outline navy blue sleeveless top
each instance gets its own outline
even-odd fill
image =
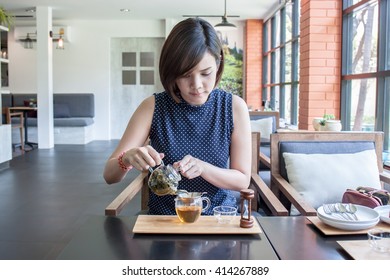
[[[187,103],[182,99],[178,104],[168,92],[155,93],[155,105],[153,118],[151,126],[150,135],[151,146],[157,151],[166,155],[163,160],[166,165],[181,160],[184,156],[189,155],[221,168],[229,168],[229,156],[230,152],[231,136],[233,129],[232,95],[219,89],[214,89],[210,94],[208,100],[202,105],[194,106]],[[183,177],[179,184],[178,189],[184,189],[190,192],[207,192],[206,196],[210,197],[211,203],[210,208],[202,214],[208,215],[212,215],[214,207],[219,205],[232,206],[236,206],[236,199],[232,191],[219,188],[209,183],[199,176],[190,180]],[[174,200],[175,196],[170,195],[162,196],[158,196],[150,191],[149,202],[149,214],[158,215],[175,215],[175,204]]]

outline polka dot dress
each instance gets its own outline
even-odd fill
[[[232,101],[232,95],[216,88],[210,94],[206,103],[199,106],[194,106],[187,103],[183,100],[179,103],[175,102],[173,98],[166,92],[158,93],[154,94],[155,98],[155,109],[151,127],[150,135],[151,145],[159,152],[165,154],[164,161],[165,164],[172,164],[177,161],[181,160],[184,156],[189,155],[221,168],[228,168],[229,162],[229,154],[233,124]],[[200,177],[195,178],[190,180],[183,177],[179,184],[178,189],[184,189],[190,192],[206,192],[211,201],[211,207],[203,214],[212,216],[214,207],[219,205],[236,206],[236,201],[235,197],[231,191],[221,189],[209,183]],[[175,196],[170,195],[164,196],[158,196],[150,191],[149,204],[149,213],[155,215],[175,215]]]

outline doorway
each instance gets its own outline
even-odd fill
[[[164,42],[164,38],[111,38],[111,74],[110,117],[111,139],[120,139],[124,131],[131,116],[142,101],[154,93],[164,91],[160,81],[158,67],[161,49]]]

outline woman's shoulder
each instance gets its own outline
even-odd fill
[[[214,95],[214,96],[218,97],[221,100],[225,100],[232,103],[233,111],[248,111],[247,103],[246,103],[244,99],[237,95],[235,95],[222,89],[218,88],[217,88],[213,91]]]
[[[159,98],[165,98],[169,96],[169,94],[165,91],[161,91],[163,92],[157,92],[152,95]]]
[[[232,95],[232,98],[233,106],[237,106],[243,108],[245,108],[247,111],[247,105],[244,99],[237,95]]]
[[[171,101],[172,99],[172,97],[168,92],[164,91],[162,92],[154,93],[153,95],[155,99],[155,102],[158,104],[163,103],[161,104],[166,104],[166,103]]]
[[[210,96],[217,102],[227,102],[231,103],[232,101],[232,97],[233,95],[231,93],[224,90],[220,88],[215,88],[212,92]]]
[[[146,98],[141,102],[141,103],[139,107],[144,108],[154,107],[155,102],[155,98],[154,96],[150,96]]]
[[[249,112],[247,104],[244,99],[243,100],[240,96],[234,95],[233,96],[232,100],[232,104],[234,119],[237,120],[238,118],[238,116],[243,117],[245,116],[245,119],[249,119]]]

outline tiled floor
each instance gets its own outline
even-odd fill
[[[42,259],[56,259],[56,257],[89,215],[104,215],[104,209],[127,185],[139,173],[132,169],[123,182],[110,186],[106,184],[102,176],[104,165],[106,160],[116,146],[117,141],[96,141],[86,145],[57,145],[52,149],[37,149],[13,158],[8,169],[0,171],[0,259]],[[140,208],[140,200],[137,196],[132,202],[120,215],[134,215]]]
[[[25,152],[19,148],[14,148],[12,154],[13,158],[23,155]]]

